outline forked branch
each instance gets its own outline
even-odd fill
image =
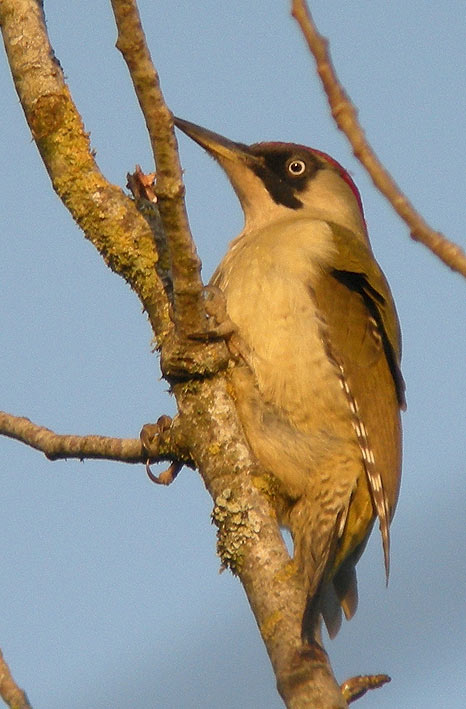
[[[94,244],[110,268],[124,278],[137,293],[147,313],[159,346],[170,327],[167,298],[156,272],[157,253],[153,236],[148,224],[129,197],[118,187],[108,182],[97,166],[81,117],[72,99],[60,65],[55,56],[48,37],[41,3],[37,0],[1,0],[0,5],[0,22],[6,51],[14,83],[29,126],[55,190],[88,239]]]

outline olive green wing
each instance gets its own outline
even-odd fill
[[[359,557],[372,527],[375,512],[379,520],[382,537],[387,578],[389,571],[389,526],[398,496],[401,466],[401,440],[400,407],[405,408],[404,384],[400,368],[401,344],[399,325],[392,297],[387,283],[367,245],[347,230],[335,225],[333,231],[338,250],[331,270],[313,287],[313,295],[323,322],[322,334],[330,355],[339,370],[342,384],[353,418],[353,424],[360,446],[365,475],[361,476],[353,493],[344,531],[337,548],[333,570],[335,574],[346,559],[354,556],[352,567]]]

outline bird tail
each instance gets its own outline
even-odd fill
[[[342,622],[342,610],[347,620],[351,619],[357,610],[358,600],[357,580],[354,559],[349,559],[340,568],[337,573],[331,581],[322,582],[317,592],[312,596],[308,596],[302,622],[302,637],[303,643],[312,644],[316,642],[321,646],[321,618],[323,618],[329,636],[332,640],[340,629]]]
[[[311,646],[317,644],[322,647],[321,628],[321,603],[320,592],[313,596],[308,596],[302,620],[301,631],[301,638],[304,645],[309,645]]]

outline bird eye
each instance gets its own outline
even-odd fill
[[[287,169],[289,173],[293,176],[299,176],[303,175],[306,170],[306,164],[304,160],[295,158],[293,158],[288,161],[287,165]]]

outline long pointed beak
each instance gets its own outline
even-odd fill
[[[215,158],[222,162],[224,160],[249,162],[254,159],[246,145],[234,142],[214,132],[182,119],[174,117],[174,123],[178,128],[197,143]]]

